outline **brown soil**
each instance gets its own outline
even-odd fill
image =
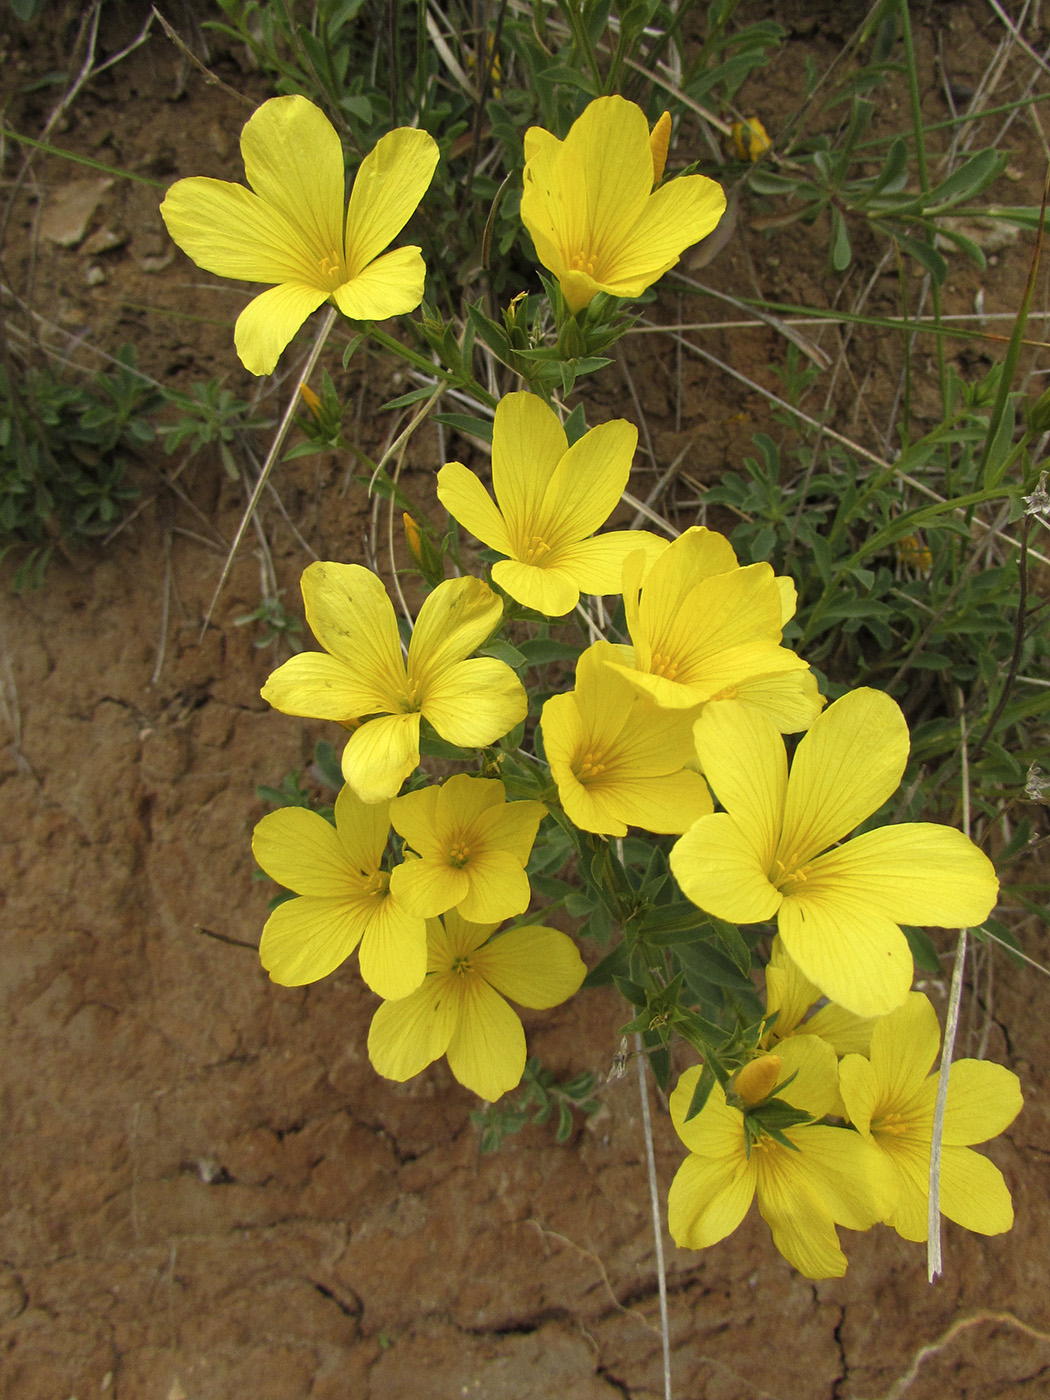
[[[197,459],[171,491],[162,480],[178,459],[159,455],[142,470],[145,507],[103,552],[54,563],[43,592],[15,598],[1,578],[0,677],[7,730],[0,760],[2,1192],[0,1196],[0,1392],[11,1400],[343,1400],[657,1397],[662,1391],[655,1270],[637,1076],[608,1077],[625,1009],[611,993],[586,993],[555,1012],[527,1017],[531,1050],[559,1075],[590,1068],[602,1077],[601,1110],[561,1149],[546,1129],[530,1128],[484,1159],[468,1112],[477,1105],[440,1064],[404,1087],[378,1080],[364,1052],[373,999],[349,966],[315,987],[292,991],[271,986],[254,952],[271,887],[254,882],[249,833],[263,810],[252,788],[308,766],[319,728],[274,714],[258,696],[274,658],[237,619],[259,600],[258,540],[249,535],[203,638],[202,623],[245,498],[215,460]],[[675,1395],[696,1400],[1010,1399],[1050,1395],[1047,1037],[1044,978],[999,959],[982,961],[959,1051],[985,1050],[1022,1076],[1026,1112],[989,1151],[1011,1185],[1018,1224],[1009,1236],[982,1240],[946,1225],[944,1277],[927,1287],[924,1252],[884,1230],[845,1239],[851,1266],[845,1280],[809,1284],[779,1258],[755,1212],[732,1239],[698,1256],[667,1249]],[[221,375],[246,398],[256,386],[234,366],[229,326],[244,294],[198,272],[166,242],[151,187],[118,181],[104,191],[89,230],[112,229],[117,246],[93,255],[38,240],[30,301],[56,328],[111,350],[132,339],[144,367],[169,384]],[[248,108],[182,71],[170,46],[159,37],[86,88],[54,142],[140,172],[238,177],[236,133]],[[647,344],[626,357],[662,465],[686,446],[701,480],[739,462],[766,409],[708,365],[685,361],[677,406],[674,350]],[[277,484],[286,513],[318,556],[368,560],[371,508],[359,486],[342,490],[345,462],[310,458],[281,470]],[[713,268],[712,284],[819,302],[836,294],[817,245],[797,230],[768,243],[745,227]],[[80,175],[58,159],[40,157],[14,215],[5,281],[25,287],[35,204]],[[952,24],[958,62],[982,70],[996,35],[983,10],[935,5],[919,41],[931,75],[936,27]],[[980,283],[990,310],[1015,306],[1028,269],[1023,243],[983,277],[959,266],[951,295],[967,306]],[[781,343],[764,331],[713,334],[710,349],[771,389]],[[353,370],[363,442],[374,451],[389,428],[373,411],[392,391],[390,369],[373,360]],[[822,60],[841,36],[809,29],[794,40],[777,88],[752,90],[763,117],[789,108],[805,44]],[[271,500],[261,514],[280,584],[291,607],[306,554]],[[881,410],[868,349],[837,391],[858,413],[844,428],[862,433]],[[413,441],[409,489],[426,502],[442,451],[434,431]],[[653,1092],[658,1173],[665,1192],[682,1152]],[[55,61],[10,38],[5,69],[23,80]],[[1039,187],[1041,154],[1027,130],[1013,158],[1029,196]],[[37,132],[54,94],[17,102],[7,117],[20,131]],[[599,416],[625,410],[614,366],[589,397]],[[258,78],[221,62],[223,77],[255,100],[267,95]],[[942,1007],[944,982],[925,987]]]

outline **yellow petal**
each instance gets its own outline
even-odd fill
[[[797,1130],[796,1140],[802,1148],[801,1161],[792,1163],[794,1168],[803,1167],[836,1223],[855,1230],[866,1230],[884,1218],[892,1208],[897,1192],[896,1180],[890,1166],[874,1144],[859,1134],[840,1127],[813,1125]]]
[[[728,704],[706,704],[694,726],[694,739],[701,766],[721,805],[728,811],[753,848],[758,866],[767,877],[774,870],[774,858],[780,839],[788,777],[785,744],[771,721],[765,715]]]
[[[301,579],[307,621],[320,644],[343,663],[352,678],[349,699],[352,715],[401,711],[407,684],[394,611],[384,585],[372,571],[361,566],[322,561],[309,564]]]
[[[665,111],[655,124],[650,134],[650,145],[653,161],[653,184],[658,185],[663,177],[672,126],[670,113]]]
[[[472,964],[496,990],[520,1005],[536,1009],[545,1009],[562,1003],[578,991],[586,972],[586,968],[572,940],[565,934],[543,926],[531,925],[507,931],[472,954]]]
[[[250,373],[260,376],[272,373],[281,354],[310,314],[326,300],[327,293],[324,289],[298,282],[287,282],[262,293],[250,302],[239,315],[235,324],[234,340],[239,358]]]
[[[592,428],[565,452],[551,477],[532,528],[557,553],[562,546],[586,539],[603,525],[618,503],[627,484],[638,437],[637,429],[625,420],[614,420]]]
[[[333,289],[332,297],[341,312],[352,320],[383,320],[410,312],[420,305],[424,290],[426,270],[420,249],[414,245],[393,250],[377,258],[348,281]]]
[[[377,708],[368,692],[363,695],[354,674],[343,661],[324,653],[305,652],[295,655],[271,673],[261,691],[262,698],[282,713],[344,722]]]
[[[644,530],[608,532],[570,546],[563,546],[558,552],[558,562],[574,580],[581,592],[599,596],[617,593],[621,590],[624,564],[630,554],[642,550],[648,562],[653,562],[666,550],[668,542]]]
[[[411,860],[395,867],[391,874],[391,890],[401,904],[413,914],[428,919],[444,913],[458,905],[469,894],[470,882],[467,872],[441,863],[419,860]]]
[[[427,970],[427,941],[425,921],[409,914],[391,894],[377,902],[371,919],[362,939],[359,952],[359,964],[363,981],[378,995],[389,1001],[407,997],[422,986]]]
[[[487,850],[471,860],[467,869],[469,880],[469,892],[456,904],[457,912],[466,920],[476,923],[499,921],[525,912],[532,897],[529,882],[520,862],[504,850]]]
[[[368,1054],[374,1069],[382,1076],[400,1082],[407,1080],[445,1053],[455,1030],[460,1007],[451,976],[430,975],[416,992],[403,999],[384,1002],[374,1015],[368,1035]]]
[[[898,705],[886,694],[866,688],[847,693],[821,713],[800,743],[794,755],[786,800],[781,856],[800,865],[848,834],[878,807],[897,789],[909,754],[909,730]]]
[[[298,230],[304,247],[312,251],[320,277],[320,263],[326,257],[342,262],[342,225],[345,186],[342,148],[336,131],[318,107],[302,96],[284,96],[268,100],[259,107],[243,128],[240,143],[248,182],[256,193]]]
[[[512,555],[513,547],[503,517],[476,475],[457,461],[443,465],[437,476],[437,495],[445,510],[464,528],[484,544],[504,555]]]
[[[823,879],[847,884],[852,892],[876,905],[897,922],[946,927],[966,927],[981,923],[993,909],[998,895],[998,882],[992,863],[963,833],[953,828],[931,823],[906,823],[867,832],[815,860],[809,868]]]
[[[1001,1172],[988,1159],[966,1147],[946,1147],[942,1150],[940,1184],[940,1212],[964,1228],[983,1235],[1003,1234],[1012,1228],[1014,1215],[1010,1193]]]
[[[460,1017],[447,1050],[449,1067],[458,1081],[490,1103],[518,1085],[525,1067],[526,1047],[524,1032],[520,1020],[500,995],[479,976],[464,979]]]
[[[386,849],[390,826],[388,803],[367,804],[361,801],[351,788],[344,786],[338,793],[334,806],[334,813],[339,840],[343,848],[348,867],[365,879],[378,869]]]
[[[755,1170],[743,1155],[742,1129],[740,1154],[731,1158],[703,1158],[692,1155],[684,1160],[673,1179],[668,1196],[668,1230],[678,1248],[703,1249],[727,1237],[740,1225],[747,1213],[755,1193]]]
[[[426,599],[420,611],[411,637],[408,659],[409,674],[419,693],[426,696],[432,685],[443,679],[447,669],[468,656],[489,637],[498,625],[503,611],[499,598],[482,579],[463,577],[442,582]]]
[[[953,1063],[950,1070],[943,1136],[944,1144],[956,1146],[967,1146],[984,1141],[1001,1133],[1019,1113],[1023,1103],[1018,1076],[1000,1065],[991,1062],[966,1059]]]
[[[725,211],[726,197],[720,185],[701,174],[675,178],[653,192],[628,237],[622,240],[614,256],[601,263],[600,281],[618,290],[617,295],[636,296],[677,262],[683,251],[713,231]]]
[[[717,1082],[713,1085],[705,1105],[699,1114],[687,1120],[686,1116],[701,1073],[700,1066],[692,1066],[683,1073],[670,1097],[669,1106],[673,1123],[679,1137],[692,1153],[712,1159],[735,1160],[745,1155],[743,1116],[740,1111],[727,1105],[723,1089]]]
[[[877,1020],[871,1017],[859,1017],[830,1002],[804,1022],[800,1029],[805,1033],[816,1035],[828,1042],[840,1057],[854,1053],[867,1056],[870,1052],[872,1033]]]
[[[799,894],[784,898],[778,909],[778,929],[788,953],[807,977],[830,999],[858,1016],[879,1016],[891,1012],[905,1001],[911,984],[914,967],[907,941],[897,925],[869,905],[856,902],[838,891],[823,891],[818,898],[807,891],[805,897]]]
[[[255,827],[252,840],[252,852],[260,867],[277,883],[299,894],[337,898],[349,896],[353,892],[346,851],[334,827],[320,815],[302,808],[285,808],[266,815]]]
[[[824,699],[819,693],[816,677],[807,669],[760,675],[738,682],[733,689],[734,698],[722,697],[710,704],[738,704],[763,714],[770,719],[781,733],[794,733],[806,730],[813,724],[824,706]]]
[[[694,904],[719,918],[739,923],[764,921],[772,917],[781,904],[781,895],[768,880],[761,859],[748,835],[743,833],[731,816],[722,812],[700,818],[675,844],[670,855],[670,868],[681,890]]]
[[[503,804],[487,815],[485,822],[485,837],[488,843],[506,850],[522,867],[528,862],[540,823],[547,814],[547,809],[541,801],[523,800]]]
[[[523,687],[509,666],[493,658],[474,658],[449,668],[428,687],[422,712],[442,737],[451,743],[466,747],[483,747],[493,743],[508,733],[526,716],[528,704]]]
[[[837,1233],[828,1207],[809,1179],[807,1154],[793,1151],[771,1142],[758,1153],[758,1179],[757,1190],[760,1212],[770,1226],[775,1246],[791,1265],[807,1278],[817,1279],[842,1276],[846,1272],[847,1261],[839,1246]]]
[[[274,982],[286,986],[296,986],[314,982],[328,975],[350,955],[360,940],[373,913],[374,901],[365,894],[351,900],[344,895],[338,898],[303,897],[283,902],[271,913],[264,928],[260,946],[260,959]]]
[[[839,1067],[840,1091],[849,1121],[865,1136],[869,1134],[873,1117],[877,1112],[881,1103],[880,1089],[874,1068],[866,1057],[859,1053],[850,1053],[843,1058]]]
[[[940,1030],[936,1014],[928,998],[917,992],[912,992],[898,1009],[878,1021],[872,1033],[871,1064],[877,1078],[879,1095],[878,1117],[887,1111],[904,1112],[924,1084],[937,1056],[940,1045]]]
[[[297,226],[242,186],[199,176],[177,181],[167,193],[159,209],[172,240],[201,268],[237,280],[276,284],[287,282],[311,284],[318,278],[315,251],[303,238]]]
[[[714,809],[707,785],[701,776],[690,770],[684,769],[674,774],[635,778],[621,777],[617,780],[615,792],[618,813],[626,824],[659,834],[681,834],[702,817],[709,815]]]
[[[344,778],[361,800],[367,803],[379,803],[395,797],[402,784],[419,763],[419,713],[411,713],[371,719],[353,733],[343,752],[341,765]]]
[[[778,1079],[781,1084],[791,1080],[777,1095],[785,1101],[819,1119],[832,1112],[838,1101],[838,1060],[832,1047],[815,1036],[799,1034],[778,1043],[776,1051],[782,1065]]]
[[[505,523],[511,547],[505,552],[518,559],[525,558],[547,487],[560,461],[568,449],[567,439],[556,413],[536,395],[521,392],[505,395],[496,407],[493,430],[492,471],[494,494]]]
[[[399,234],[414,212],[430,185],[439,155],[438,145],[426,131],[402,126],[382,137],[362,162],[354,181],[346,217],[346,260],[351,277],[356,277]]]
[[[563,617],[579,603],[580,589],[569,570],[523,564],[515,560],[500,560],[493,566],[492,575],[494,582],[519,603],[548,617]]]

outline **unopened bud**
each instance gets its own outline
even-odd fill
[[[743,122],[735,122],[731,124],[731,137],[735,154],[740,159],[755,162],[768,150],[772,148],[772,142],[762,122],[756,117],[752,117]]]
[[[670,114],[665,111],[654,125],[650,137],[650,141],[654,172],[653,183],[654,187],[659,184],[663,176],[668,151],[672,125]]]
[[[774,1054],[766,1054],[748,1063],[736,1074],[731,1082],[731,1087],[741,1101],[749,1107],[757,1105],[769,1097],[776,1086],[781,1068],[781,1057]]]
[[[304,382],[300,387],[300,394],[305,404],[315,418],[320,419],[321,400],[318,395]]]

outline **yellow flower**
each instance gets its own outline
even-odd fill
[[[644,114],[636,104],[612,95],[591,102],[562,142],[542,128],[530,127],[525,136],[525,166],[521,216],[533,240],[539,261],[557,277],[570,312],[577,313],[600,292],[627,299],[636,297],[677,263],[682,251],[713,231],[725,208],[725,197],[718,183],[699,175],[683,176],[652,189],[658,177],[656,161],[667,124],[657,126],[658,142],[652,142]]]
[[[419,762],[420,720],[426,718],[442,738],[455,745],[482,748],[503,736],[525,717],[528,702],[520,682],[507,664],[492,658],[465,659],[491,635],[502,615],[502,602],[482,580],[466,577],[442,582],[423,603],[404,659],[393,607],[378,576],[361,566],[317,561],[306,568],[301,580],[307,620],[325,652],[301,652],[270,675],[261,696],[283,713],[339,721],[368,720],[355,729],[342,755],[343,776],[364,802],[377,802],[392,798]]]
[[[438,474],[438,496],[448,512],[483,543],[507,557],[493,565],[492,579],[517,601],[550,617],[564,615],[577,605],[581,592],[603,595],[620,591],[624,559],[638,549],[651,560],[666,548],[666,542],[644,531],[616,531],[592,538],[620,500],[628,481],[638,430],[619,419],[593,428],[570,448],[558,417],[538,396],[514,392],[501,399],[495,413],[492,450],[492,476],[496,504],[475,475],[459,462],[447,463]]]
[[[621,838],[630,824],[657,833],[680,833],[713,808],[707,785],[699,774],[684,766],[695,758],[692,737],[693,711],[665,711],[627,682],[619,668],[608,663],[619,653],[610,643],[597,641],[578,658],[575,691],[553,697],[544,704],[541,721],[544,748],[565,812],[578,828]]]
[[[489,937],[498,926],[469,924],[453,911],[428,922],[428,972],[422,987],[402,1000],[384,1002],[374,1016],[368,1038],[368,1054],[377,1073],[402,1083],[444,1054],[457,1081],[491,1102],[519,1084],[527,1058],[522,1022],[503,998],[508,997],[523,1006],[539,1009],[557,1005],[577,992],[587,971],[571,939],[556,930],[534,925],[512,929],[496,938]]]
[[[384,998],[406,996],[422,983],[426,969],[426,921],[408,911],[390,888],[390,876],[380,868],[390,828],[387,803],[365,805],[345,786],[335,800],[335,827],[318,814],[302,808],[285,808],[265,816],[255,827],[251,849],[259,865],[272,879],[301,896],[278,905],[265,923],[259,955],[272,980],[284,986],[296,986],[320,980],[339,966],[359,944],[362,979]]]
[[[623,591],[626,619],[634,648],[618,648],[616,661],[630,683],[666,708],[693,708],[714,699],[748,700],[748,685],[756,685],[756,707],[778,714],[786,696],[787,713],[781,726],[790,728],[796,716],[812,720],[821,706],[814,681],[805,693],[796,679],[784,688],[786,675],[807,672],[806,663],[781,644],[783,622],[794,611],[795,593],[790,580],[776,578],[768,563],[740,567],[726,538],[703,527],[693,527],[673,542],[651,565],[641,551],[628,557],[624,568]]]
[[[905,1002],[914,968],[901,923],[958,927],[981,923],[996,903],[998,884],[991,862],[960,831],[930,823],[910,823],[869,831],[829,851],[897,789],[909,754],[908,728],[898,706],[884,693],[862,688],[844,696],[825,711],[799,743],[789,775],[783,739],[765,717],[728,706],[708,706],[694,729],[702,769],[725,811],[701,818],[675,845],[670,856],[671,870],[687,898],[717,917],[742,924],[777,918],[780,937],[792,961],[830,1000],[861,1017],[883,1015]]]
[[[851,1121],[889,1163],[898,1189],[895,1208],[885,1218],[905,1240],[926,1241],[928,1229],[928,1182],[937,1079],[931,1072],[941,1039],[936,1013],[926,996],[912,992],[902,1007],[878,1021],[872,1034],[870,1060],[858,1055],[847,1055],[840,1067],[841,1094]],[[1014,1219],[1010,1194],[999,1169],[970,1147],[1002,1132],[1023,1107],[1018,1077],[998,1064],[966,1058],[950,1066],[940,1165],[940,1205],[942,1214],[967,1229],[989,1236],[1010,1230]]]
[[[730,129],[734,152],[738,159],[756,161],[772,146],[772,142],[762,122],[756,117],[752,117],[743,122],[733,122]]]
[[[437,145],[427,132],[403,127],[383,136],[359,168],[344,220],[345,180],[343,154],[337,133],[322,112],[302,96],[283,96],[264,102],[241,131],[241,149],[249,188],[200,176],[179,181],[166,194],[160,210],[172,238],[199,266],[221,276],[276,285],[253,300],[237,318],[234,341],[244,366],[255,375],[269,374],[303,321],[328,299],[353,320],[381,320],[416,309],[422,298],[426,270],[418,246],[382,253],[412,215],[430,183],[438,157]]]
[[[813,1279],[842,1276],[847,1261],[838,1244],[836,1224],[864,1231],[882,1218],[892,1194],[886,1166],[859,1132],[809,1121],[780,1129],[789,1146],[759,1129],[761,1111],[745,1120],[745,1111],[728,1103],[722,1087],[716,1083],[703,1109],[687,1122],[685,1117],[701,1071],[696,1066],[683,1074],[670,1099],[671,1116],[680,1138],[690,1150],[672,1182],[668,1202],[668,1227],[677,1246],[704,1249],[731,1234],[745,1217],[755,1196],[778,1250],[802,1275]],[[832,1110],[837,1094],[834,1053],[815,1037],[801,1036],[778,1047],[781,1083],[797,1075],[776,1097],[816,1120]],[[768,1090],[770,1062],[778,1058],[766,1056],[740,1071],[746,1087]]]
[[[462,918],[478,923],[499,921],[527,910],[531,894],[525,867],[546,808],[538,801],[507,802],[503,783],[462,774],[449,778],[442,786],[427,787],[398,797],[391,806],[391,823],[419,859],[408,859],[391,873],[391,890],[411,912],[429,919],[454,908]]]

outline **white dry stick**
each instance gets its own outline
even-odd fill
[[[206,632],[219,597],[227,579],[243,536],[256,511],[258,504],[291,426],[300,403],[301,389],[311,375],[336,320],[337,312],[334,307],[329,307],[305,364],[297,379],[296,385],[287,408],[275,435],[226,559],[223,569],[203,622],[201,636]]]
[[[949,1078],[959,1017],[967,946],[967,928],[959,931],[950,990],[943,1044],[939,1069],[932,1134],[929,1176],[927,1258],[928,1282],[933,1283],[942,1271],[941,1236],[941,1220],[939,1196],[941,1149]],[[968,757],[965,707],[963,694],[957,691],[960,710],[961,768],[964,834],[970,837],[970,815]]]
[[[656,1173],[651,1120],[646,1079],[646,1067],[648,1060],[640,1033],[635,1032],[635,1047],[643,1121],[658,1282],[664,1377],[664,1400],[673,1400],[672,1393],[669,1333],[669,1324],[665,1266],[662,1235],[662,1223]]]

